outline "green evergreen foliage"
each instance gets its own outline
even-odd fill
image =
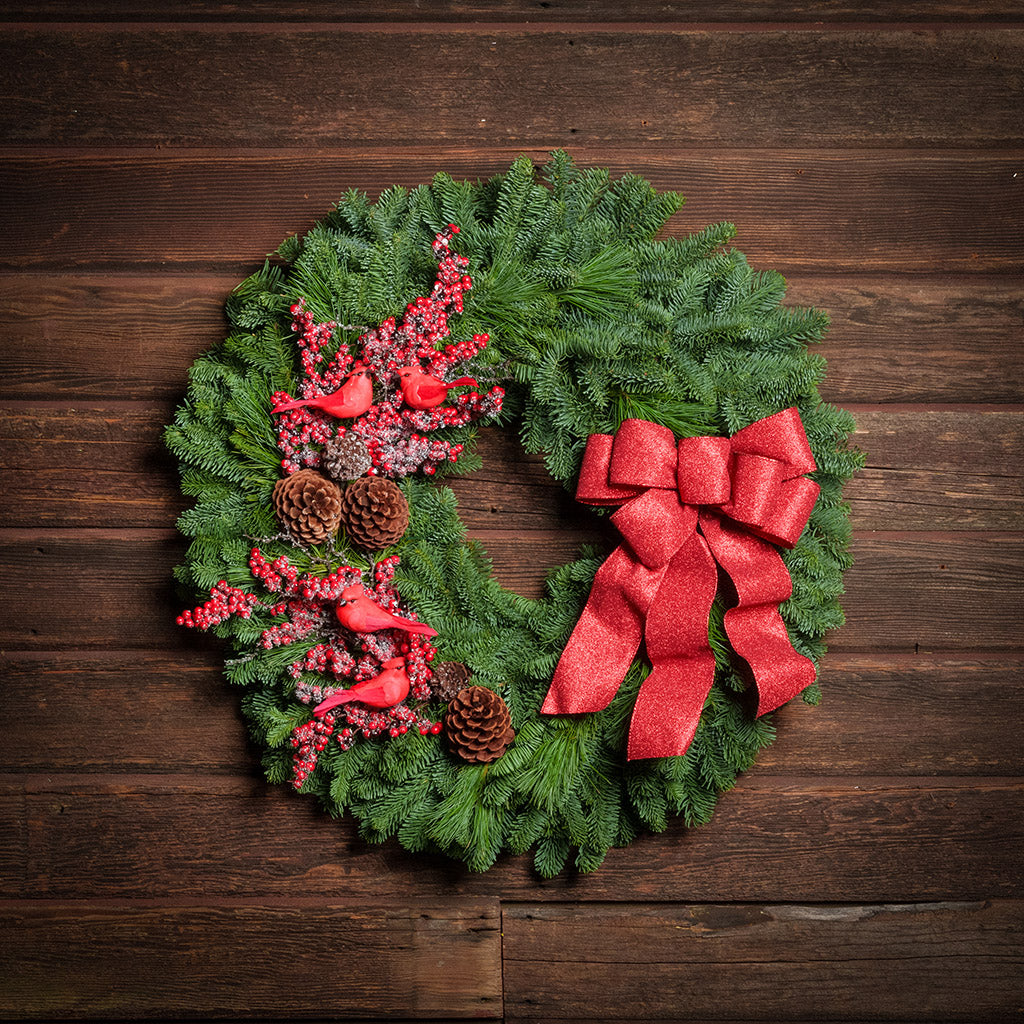
[[[321,320],[374,325],[429,289],[435,269],[430,242],[449,221],[461,226],[454,248],[469,258],[474,285],[452,335],[491,334],[476,376],[507,382],[506,420],[529,452],[542,452],[553,478],[572,488],[588,434],[613,431],[628,416],[661,422],[680,436],[729,433],[792,404],[799,407],[816,460],[822,496],[798,545],[784,555],[794,583],[793,596],[781,609],[796,648],[817,659],[825,632],[841,623],[842,572],[849,566],[849,518],[840,493],[862,458],[847,446],[853,418],[819,400],[824,361],[806,347],[821,338],[828,322],[821,312],[782,306],[785,284],[779,274],[752,271],[743,254],[728,247],[734,227],[716,224],[682,239],[652,239],[683,200],[629,174],[615,181],[602,169],[582,169],[558,151],[540,174],[525,157],[486,183],[455,182],[445,174],[414,190],[390,189],[375,204],[353,191],[305,237],[285,240],[276,263],[267,264],[236,288],[226,304],[231,331],[224,343],[193,364],[187,398],[166,432],[166,443],[182,464],[182,491],[197,500],[178,525],[192,540],[178,578],[195,595],[221,580],[256,592],[246,559],[254,537],[270,558],[284,553],[303,571],[327,571],[341,560],[368,567],[357,551],[297,550],[278,533],[268,502],[281,465],[268,410],[273,391],[294,388],[297,365],[286,309],[301,297]],[[752,721],[730,658],[717,602],[708,628],[719,669],[693,744],[683,757],[626,763],[623,749],[633,700],[649,668],[639,660],[607,710],[580,718],[541,717],[538,708],[605,552],[589,552],[551,574],[545,599],[530,601],[500,588],[479,545],[467,541],[452,491],[435,483],[406,481],[412,524],[401,544],[396,588],[438,631],[441,657],[467,662],[479,684],[502,689],[518,736],[504,756],[487,767],[457,763],[439,738],[411,732],[398,740],[363,742],[346,751],[329,747],[304,785],[334,816],[352,812],[370,842],[395,838],[410,851],[439,850],[484,871],[505,851],[530,851],[540,875],[595,870],[609,850],[681,817],[688,826],[709,821],[717,798],[774,738],[770,716]],[[300,644],[263,651],[258,636],[274,621],[259,613],[215,627],[233,648],[226,677],[247,692],[242,705],[271,781],[285,781],[290,767],[289,735],[311,715],[296,699],[287,666],[307,650]],[[817,684],[803,695],[810,704],[821,698]]]

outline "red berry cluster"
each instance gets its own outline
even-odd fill
[[[295,752],[293,756],[293,775],[292,784],[296,790],[300,789],[311,772],[315,769],[319,755],[327,745],[335,727],[335,719],[333,714],[329,712],[321,719],[314,719],[298,727],[292,732],[291,745]]]
[[[450,244],[459,227],[451,225],[436,236],[432,248],[438,260],[438,275],[429,297],[421,296],[408,305],[400,325],[393,316],[359,337],[360,360],[367,365],[378,391],[378,400],[364,415],[343,426],[322,411],[306,406],[276,415],[276,427],[284,472],[290,474],[303,467],[320,467],[320,446],[351,429],[365,441],[374,464],[369,472],[396,478],[420,471],[432,476],[443,463],[456,461],[464,448],[445,439],[423,435],[499,414],[505,390],[496,385],[483,396],[474,391],[454,397],[451,404],[423,411],[407,406],[398,385],[397,369],[413,364],[439,380],[452,379],[454,368],[466,365],[490,342],[485,333],[438,349],[437,345],[450,335],[449,315],[463,311],[463,294],[472,287],[467,258],[451,252]],[[347,346],[341,346],[324,369],[316,369],[339,326],[335,323],[317,324],[302,301],[292,307],[292,330],[297,333],[304,377],[300,390],[303,398],[317,397],[337,391],[352,368],[352,357]],[[291,396],[279,391],[273,395],[274,404],[288,402]]]
[[[233,615],[246,619],[250,617],[254,606],[259,603],[256,597],[230,585],[222,579],[210,591],[211,597],[204,604],[193,609],[184,611],[175,619],[178,625],[205,630],[212,626],[225,621]]]

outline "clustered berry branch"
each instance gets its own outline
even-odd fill
[[[444,462],[456,462],[464,447],[435,433],[499,414],[505,390],[496,385],[483,395],[474,390],[456,395],[450,405],[422,404],[401,383],[399,371],[407,366],[434,385],[446,385],[481,352],[490,340],[488,334],[476,334],[470,339],[437,347],[450,336],[449,315],[463,311],[463,294],[472,287],[472,279],[465,271],[469,259],[451,251],[451,241],[459,228],[451,225],[436,236],[432,248],[438,260],[437,276],[429,297],[421,296],[408,305],[401,323],[392,316],[360,336],[357,343],[359,355],[357,361],[343,344],[322,369],[320,364],[339,326],[334,321],[319,325],[301,300],[291,310],[304,376],[299,388],[306,405],[281,411],[276,425],[284,472],[291,474],[304,467],[320,468],[320,445],[351,430],[365,442],[372,458],[371,474],[399,478],[419,471],[432,476]],[[328,412],[318,400],[338,392],[349,375],[364,366],[373,381],[375,401],[355,414]],[[278,391],[273,397],[276,406],[291,406],[290,395]],[[353,419],[347,426],[336,426],[335,415]]]
[[[296,698],[305,705],[316,704],[347,688],[379,676],[386,661],[401,657],[410,684],[408,697],[391,707],[376,709],[353,701],[299,726],[293,733],[293,784],[299,789],[315,765],[319,749],[313,739],[328,741],[333,736],[341,749],[349,749],[358,737],[387,736],[394,739],[416,726],[422,734],[440,732],[440,724],[427,717],[422,708],[432,696],[430,664],[437,653],[429,638],[395,629],[364,633],[339,626],[334,605],[345,588],[362,581],[362,571],[346,564],[323,576],[299,572],[284,555],[268,561],[258,546],[250,550],[249,569],[269,595],[265,600],[220,581],[211,589],[208,602],[177,617],[178,624],[204,630],[235,615],[248,620],[256,609],[283,620],[262,631],[260,645],[265,651],[314,637],[321,640],[286,668],[294,682]],[[393,586],[399,556],[390,556],[374,566],[372,587],[365,587],[365,594],[385,611],[411,617]]]

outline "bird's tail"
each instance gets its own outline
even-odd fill
[[[404,631],[415,634],[431,637],[438,635],[438,631],[430,626],[424,623],[415,622],[410,620],[405,620],[403,627]]]
[[[333,708],[345,703],[351,702],[357,698],[351,690],[343,690],[334,694],[327,698],[314,708],[314,715],[320,717]]]
[[[451,387],[467,385],[477,386],[477,382],[474,378],[468,377],[463,377],[446,383],[446,387],[452,388]]]
[[[293,401],[279,404],[272,408],[271,413],[276,414],[288,411],[300,407],[304,406],[309,404],[310,400],[295,400]]]

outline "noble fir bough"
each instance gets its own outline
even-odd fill
[[[824,314],[782,306],[784,283],[778,273],[753,273],[724,223],[677,240],[653,237],[683,201],[630,174],[616,180],[556,152],[540,175],[525,157],[486,183],[457,182],[444,173],[412,191],[390,188],[374,203],[352,191],[304,237],[285,240],[275,259],[238,286],[228,300],[229,336],[192,366],[187,396],[166,436],[194,505],[178,522],[191,544],[176,577],[203,602],[178,621],[221,635],[231,648],[225,674],[245,691],[243,707],[269,779],[314,794],[332,814],[352,813],[367,841],[395,838],[410,851],[442,851],[484,871],[505,851],[533,853],[540,874],[597,869],[609,849],[682,818],[688,826],[709,821],[717,797],[774,737],[765,712],[802,689],[809,704],[819,699],[814,674],[826,631],[841,624],[842,573],[848,566],[849,519],[840,491],[861,460],[847,445],[853,419],[819,398],[824,361],[807,349],[825,333]],[[479,421],[514,429],[528,452],[542,452],[551,476],[579,492],[596,504],[624,504],[614,518],[627,540],[608,560],[595,551],[551,573],[543,600],[525,600],[494,581],[481,545],[467,540],[446,475],[476,469],[472,437]],[[640,629],[607,693],[581,714],[590,693],[565,694],[566,661],[591,652],[591,629],[610,630],[606,609],[639,583],[651,604],[611,639]],[[707,678],[688,695],[690,724],[672,738],[676,756],[649,756],[665,737],[636,737],[644,706],[671,723],[679,710],[659,659],[678,662],[682,643]],[[754,545],[766,568],[717,592],[714,581],[731,544]],[[699,628],[658,624],[678,602]],[[644,549],[643,534],[675,538],[657,558]],[[705,607],[684,584],[700,568]]]

